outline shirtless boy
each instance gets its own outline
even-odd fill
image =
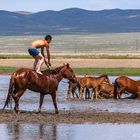
[[[40,70],[43,63],[45,62],[47,66],[48,65],[51,66],[50,60],[50,56],[49,43],[50,43],[52,39],[51,35],[47,35],[43,40],[36,40],[32,42],[28,50],[29,53],[35,60],[33,64],[33,69],[36,70],[37,73],[42,74]],[[48,61],[46,60],[44,52],[45,48],[46,49]],[[41,52],[38,51],[39,47],[41,50]],[[38,62],[39,60],[39,64]],[[38,63],[38,67],[37,65]]]

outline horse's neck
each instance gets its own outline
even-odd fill
[[[105,78],[103,77],[99,79],[99,83],[100,83],[104,82]]]
[[[58,82],[60,82],[63,78],[61,71],[57,74],[55,75],[57,76],[55,76]]]
[[[51,76],[50,77],[57,79],[58,83],[59,82],[63,79],[62,72],[62,70],[63,66],[61,66],[57,68],[56,69],[51,71],[53,73],[49,75]],[[55,74],[54,75],[54,73],[55,73]]]

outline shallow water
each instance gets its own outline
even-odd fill
[[[47,124],[26,123],[9,123],[0,123],[0,139],[5,140],[42,140],[94,140],[92,139],[99,140],[140,140],[140,124],[113,124],[109,123],[97,124],[83,123],[85,124],[64,124],[60,123],[56,124]],[[84,112],[84,110],[92,111],[93,110],[107,110],[111,112],[133,112],[140,113],[139,104],[139,100],[127,100],[129,99],[117,100],[117,101],[112,99],[108,100],[104,100],[94,101],[88,100],[84,101],[84,100],[73,99],[67,100],[67,91],[68,85],[66,80],[62,80],[66,82],[60,82],[59,87],[57,93],[57,98],[58,106],[59,110],[74,110],[78,112]],[[39,103],[39,94],[31,91],[27,90],[20,100],[20,110],[37,111]],[[8,92],[9,80],[10,76],[6,75],[0,75],[0,108],[2,108]],[[50,96],[46,96],[44,102],[43,106],[45,111],[55,111]],[[109,77],[112,83],[116,77],[114,75],[113,77]],[[139,77],[130,77],[134,79],[139,79]]]
[[[0,138],[3,140],[25,140],[23,139],[30,140],[136,140],[140,139],[140,124],[112,124],[106,123],[108,124],[59,124],[55,125],[39,124],[0,124],[0,131],[1,133]]]
[[[104,100],[99,100],[95,101],[89,100],[84,101],[86,100],[71,99],[67,100],[67,89],[68,87],[67,80],[62,80],[59,85],[57,93],[57,101],[59,110],[64,110],[62,111],[69,110],[81,111],[90,110],[88,111],[96,110],[100,110],[114,112],[121,112],[140,113],[139,104],[139,100],[130,99],[112,100],[114,99]],[[39,95],[38,93],[27,90],[20,100],[20,110],[35,111],[37,111],[39,104]],[[7,94],[8,91],[9,81],[10,76],[8,75],[0,75],[0,108],[2,108],[4,104]],[[46,95],[44,101],[43,106],[43,110],[46,111],[54,111],[54,108],[51,97],[50,95]],[[110,76],[109,78],[113,83],[116,77],[116,76]],[[140,77],[134,76],[136,77],[130,77],[136,80],[140,79]]]

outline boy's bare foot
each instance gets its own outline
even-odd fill
[[[39,71],[36,71],[37,73],[43,75],[43,73]]]

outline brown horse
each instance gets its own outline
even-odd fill
[[[100,83],[99,89],[100,87],[99,94],[100,96],[108,99],[109,98],[113,98],[114,96],[114,84],[109,83],[105,82],[104,81],[101,85]]]
[[[28,89],[32,91],[39,92],[40,94],[40,100],[39,111],[41,111],[41,107],[43,103],[44,96],[49,93],[52,97],[53,103],[55,108],[55,112],[58,113],[58,110],[56,100],[56,91],[58,87],[59,82],[63,79],[61,78],[66,78],[69,80],[73,80],[75,79],[75,75],[73,71],[69,66],[69,64],[68,64],[61,67],[56,68],[54,71],[45,71],[44,70],[43,75],[41,75],[30,69],[26,68],[22,68],[13,73],[10,80],[9,86],[9,90],[5,104],[3,108],[3,111],[5,107],[10,101],[11,97],[13,97],[15,104],[15,105],[14,109],[17,113],[19,109],[19,101],[20,97],[24,94],[25,90]]]
[[[121,76],[117,78],[116,78],[115,82],[114,85],[115,83],[114,98],[118,99],[116,98],[121,98],[121,94],[124,92],[128,92],[131,93],[140,99],[140,80],[137,81],[132,79],[125,76]]]
[[[75,82],[71,81],[68,82],[69,85],[68,86],[67,98],[70,98],[70,95],[71,93],[74,99],[76,97],[74,96],[75,94],[77,98],[79,98],[78,94],[76,92],[77,89],[79,93],[80,91],[80,84],[79,83],[81,78],[84,78],[82,77],[76,77],[76,81]],[[90,99],[90,93],[89,88],[86,88],[85,91],[85,97],[86,99]]]
[[[79,97],[77,93],[76,94],[76,89],[80,90],[79,89],[79,85],[77,81],[76,82],[70,81],[68,83],[68,88],[67,97],[69,100],[71,92],[74,99],[76,97],[74,96],[75,94],[78,99]],[[77,78],[76,77],[76,79],[77,79]]]
[[[92,92],[92,97],[91,97],[93,100],[93,96],[95,95],[95,98],[96,100],[98,95],[99,97],[99,87],[101,83],[105,82],[109,82],[108,76],[106,75],[102,75],[98,77],[85,77],[81,78],[79,82],[80,86],[80,93],[79,98],[81,99],[83,96],[83,92],[85,87],[88,88],[92,88],[95,94],[93,95],[93,94]]]

